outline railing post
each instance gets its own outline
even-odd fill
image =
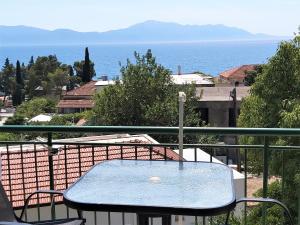
[[[298,194],[298,213],[297,211],[298,215],[296,216],[298,216],[297,220],[297,224],[299,225],[300,223],[300,189],[298,186],[297,190]]]
[[[268,194],[268,170],[269,164],[268,166],[269,148],[269,137],[266,137],[265,135],[264,140],[263,158],[263,198],[266,198]],[[263,225],[267,224],[266,223],[266,218],[267,214],[265,205],[263,202]]]
[[[186,96],[184,92],[179,92],[179,137],[178,135],[179,143],[179,149],[180,161],[184,160],[183,159],[183,133],[184,109],[184,104],[186,101]]]
[[[47,143],[48,149],[48,154],[49,172],[49,179],[50,189],[53,190],[54,190],[54,176],[53,155],[54,153],[52,147],[52,133],[49,132],[48,135],[48,139]],[[56,205],[52,204],[54,201],[54,196],[52,196],[50,200],[51,200],[51,216],[52,220],[56,219],[55,218],[55,206]]]
[[[248,162],[247,163],[248,157],[247,158],[248,154],[248,150],[246,148],[244,151],[244,178],[245,176],[244,183],[244,194],[246,199],[247,197],[247,176],[248,176],[247,172]],[[247,225],[247,204],[245,201],[244,208],[244,225]]]

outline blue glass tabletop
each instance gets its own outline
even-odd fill
[[[64,202],[71,207],[83,210],[95,210],[133,212],[170,213],[168,214],[202,215],[217,214],[232,209],[235,205],[235,194],[233,184],[232,172],[230,168],[222,164],[202,162],[155,161],[128,160],[114,160],[110,161],[105,161],[96,165],[64,192]]]

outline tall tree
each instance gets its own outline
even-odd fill
[[[85,51],[85,58],[82,71],[82,82],[85,83],[89,82],[91,81],[93,76],[90,66],[91,62],[90,61],[88,48],[86,46]]]
[[[261,127],[265,128],[278,127],[299,127],[300,123],[300,116],[299,118],[300,109],[300,34],[291,41],[282,42],[278,48],[276,53],[263,68],[261,74],[256,79],[251,89],[250,96],[246,98],[242,104],[239,120],[239,126],[244,127]],[[300,199],[299,191],[300,189],[300,151],[285,151],[284,155],[285,161],[282,168],[282,157],[281,152],[276,151],[270,155],[270,174],[281,176],[283,169],[285,174],[284,181],[284,200],[290,208],[295,217],[300,206],[296,204]],[[248,156],[249,160],[248,164],[253,173],[260,173],[262,170],[262,155],[256,152],[251,152]],[[293,145],[300,146],[299,138],[294,138],[272,137],[269,144],[288,145]],[[243,144],[259,144],[263,142],[260,137],[244,137],[239,141]]]
[[[28,67],[28,71],[34,64],[34,59],[32,55],[30,59],[30,60],[27,67]]]
[[[21,72],[21,68],[20,63],[17,59],[16,68],[16,83],[13,94],[12,98],[14,107],[15,106],[17,106],[21,104],[24,98],[23,95],[24,91],[24,83],[23,78]]]
[[[76,78],[78,79],[74,79],[78,81],[78,83],[82,83],[83,81],[82,82],[83,73],[83,69],[85,61],[83,59],[82,61],[78,61],[74,62],[73,68],[75,72]],[[92,76],[95,76],[96,72],[95,74],[94,64],[91,60],[90,62],[90,69]]]
[[[0,91],[4,93],[4,102],[6,99],[6,97],[12,94],[12,92],[14,84],[14,73],[15,69],[13,65],[13,63],[12,65],[7,57],[0,73]]]
[[[67,85],[67,91],[73,90],[75,88],[76,82],[76,78],[74,76],[74,71],[72,67],[72,66],[67,67],[69,68],[69,81]]]
[[[19,60],[17,60],[16,67],[16,83],[20,85],[21,85],[22,89],[24,87],[24,83],[23,76],[21,70],[21,68]]]

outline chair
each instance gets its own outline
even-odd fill
[[[279,201],[275,199],[269,198],[242,198],[238,200],[237,199],[236,203],[240,203],[243,202],[247,203],[248,202],[265,203],[272,203],[278,205],[282,208],[283,208],[284,212],[288,218],[289,222],[290,225],[293,225],[293,219],[291,215],[289,210],[286,205]]]
[[[289,222],[288,221],[289,225],[294,225],[292,217],[286,205],[285,205],[281,202],[275,199],[269,198],[241,198],[236,201],[237,205],[239,203],[245,202],[245,203],[249,202],[262,203],[272,203],[278,205],[282,208],[283,208],[284,212],[288,218]],[[228,212],[226,218],[225,225],[227,225],[229,224],[229,220],[230,212]]]
[[[57,195],[61,195],[64,193],[57,191],[50,190],[48,191],[37,191],[29,195],[25,202],[25,204],[21,212],[21,214],[19,218],[14,212],[13,208],[6,194],[1,182],[0,183],[0,225],[28,225],[32,224],[39,225],[82,225],[85,223],[85,219],[81,218],[81,215],[78,211],[78,218],[60,219],[44,221],[32,222],[28,223],[22,220],[23,216],[24,215],[26,211],[31,197],[35,195],[36,194],[48,194],[51,196]]]

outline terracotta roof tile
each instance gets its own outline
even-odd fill
[[[70,91],[66,92],[65,96],[66,95],[79,96],[91,96],[95,93],[96,89],[96,85],[95,87],[96,81],[90,81],[90,82],[83,85],[82,86]]]
[[[244,65],[227,70],[221,73],[220,72],[220,77],[222,77],[228,79],[244,79],[246,75],[245,72],[245,71],[249,71],[254,70],[257,65],[252,64],[254,65]]]
[[[93,100],[85,99],[78,99],[74,100],[60,100],[57,106],[59,108],[93,108],[94,104]]]
[[[153,160],[165,160],[165,153],[168,160],[179,160],[179,155],[170,149],[169,148],[153,147],[151,150],[146,147],[140,147],[126,146],[122,147],[115,145],[117,146],[101,147],[97,146],[93,147],[89,146],[81,146],[79,151],[77,146],[66,146],[60,149],[58,154],[53,156],[55,184],[55,190],[64,190],[75,181],[94,164],[109,159],[118,159],[122,158],[127,159],[137,159],[150,160],[150,152]],[[39,149],[34,153],[34,147],[32,144],[32,149],[21,152],[15,150],[1,153],[2,165],[2,183],[14,207],[19,207],[23,206],[25,197],[26,197],[31,193],[39,189],[49,190],[50,188],[49,168],[48,159],[48,150],[44,148]],[[49,197],[46,195],[42,195],[39,199],[39,203],[49,203]],[[37,198],[35,197],[29,204],[37,204]],[[62,198],[58,198],[59,202]]]

